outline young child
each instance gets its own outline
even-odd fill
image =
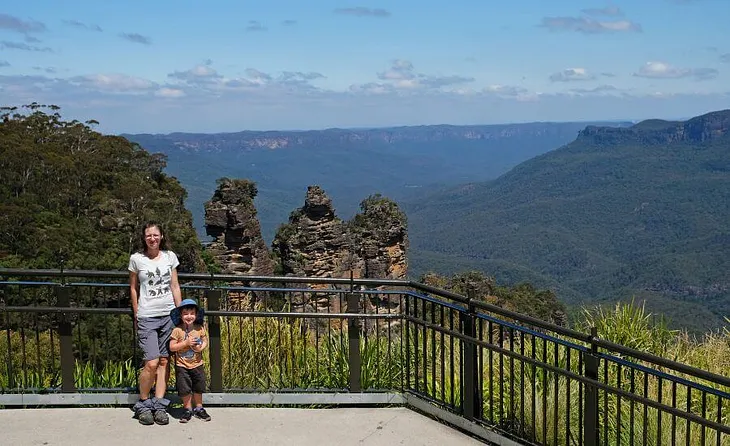
[[[194,416],[205,421],[210,421],[211,417],[203,407],[202,396],[206,387],[206,377],[203,362],[202,352],[208,345],[207,334],[203,325],[204,310],[198,306],[194,299],[184,299],[181,304],[170,312],[171,319],[176,326],[172,331],[170,343],[170,350],[176,353],[175,357],[176,385],[178,394],[182,399],[185,410],[179,421],[185,424]]]

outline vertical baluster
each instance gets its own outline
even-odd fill
[[[629,404],[629,436],[630,446],[634,446],[634,437],[635,433],[634,429],[635,409],[635,403],[633,399],[630,399]],[[631,378],[630,387],[630,392],[635,395],[635,368],[632,367],[630,370],[630,380]]]
[[[361,366],[360,343],[360,333],[359,320],[353,317],[349,321],[348,331],[349,349],[348,359],[349,369],[349,388],[350,392],[361,392]],[[347,307],[348,313],[353,314],[359,314],[360,312],[358,295],[354,293],[354,290],[351,283],[350,292],[348,296]],[[367,328],[365,331],[365,341],[367,346]],[[352,271],[351,273],[351,281],[352,279]]]
[[[676,415],[672,414],[671,420],[671,443],[672,445],[676,444]],[[672,381],[672,408],[677,408],[677,385],[676,381]]]
[[[617,408],[616,419],[617,427],[616,438],[616,442],[617,446],[621,446],[621,398],[620,394],[616,394]],[[622,369],[621,364],[617,364],[617,388],[620,389],[622,388]]]
[[[440,374],[441,396],[441,401],[446,402],[445,391],[445,336],[443,330],[440,334],[440,363],[441,367]],[[440,305],[440,326],[445,328],[445,321],[444,317],[445,313],[444,305]]]
[[[536,439],[537,420],[536,419],[536,405],[537,369],[537,365],[533,362],[531,365],[532,370],[531,389],[531,420],[530,429],[532,434],[531,438],[534,443]],[[531,352],[530,357],[534,360],[536,359],[536,338],[534,334],[531,337]],[[580,437],[578,441],[582,441],[582,437]]]
[[[221,339],[220,320],[219,316],[208,316],[209,353],[210,381],[209,386],[212,393],[223,392],[221,344]],[[207,309],[211,311],[217,311],[220,309],[221,297],[221,290],[215,289],[207,289],[205,292],[207,303]],[[231,349],[229,345],[229,354]]]
[[[686,405],[686,412],[691,414],[691,387],[687,386]],[[686,446],[690,446],[691,442],[690,443],[691,433],[691,424],[689,420],[690,419],[686,419]]]

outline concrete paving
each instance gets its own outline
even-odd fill
[[[208,410],[212,418],[210,422],[194,419],[183,425],[174,417],[180,414],[173,410],[169,425],[140,425],[129,408],[66,408],[44,409],[0,409],[0,424],[2,431],[2,444],[11,445],[75,446],[80,445],[199,445],[301,445],[305,446],[344,445],[477,445],[483,443],[452,428],[406,408],[351,408],[321,409],[212,407]]]

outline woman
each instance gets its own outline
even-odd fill
[[[142,425],[169,424],[169,418],[166,411],[169,401],[164,398],[169,376],[168,360],[169,354],[168,346],[171,333],[174,327],[169,315],[171,310],[181,303],[181,291],[178,280],[177,269],[179,262],[175,253],[167,249],[167,242],[161,225],[151,222],[144,225],[141,232],[141,244],[143,250],[130,255],[129,268],[129,280],[133,317],[140,347],[143,353],[144,366],[139,377],[140,400],[134,405],[135,415]],[[150,390],[155,385],[155,396],[150,399]]]

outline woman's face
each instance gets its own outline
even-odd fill
[[[145,229],[145,242],[148,249],[159,249],[160,244],[162,237],[161,231],[155,225]]]

